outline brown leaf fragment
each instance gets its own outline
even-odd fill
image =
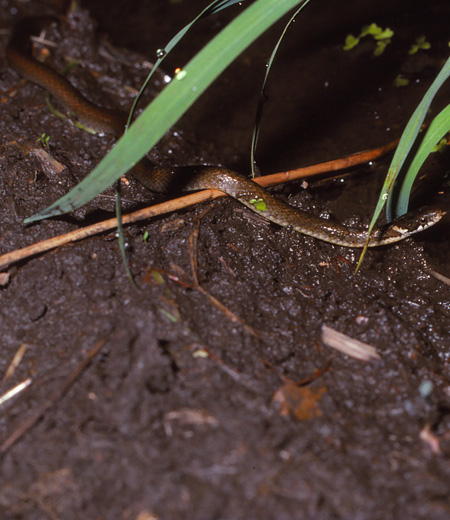
[[[291,415],[300,421],[304,421],[323,414],[317,405],[317,403],[321,398],[327,389],[324,385],[316,390],[306,387],[301,387],[292,382],[287,382],[275,392],[272,401],[280,404],[280,414],[283,416]]]

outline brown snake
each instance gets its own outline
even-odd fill
[[[182,187],[187,190],[220,189],[263,217],[282,226],[291,228],[299,232],[333,244],[349,247],[364,247],[367,239],[367,230],[343,226],[333,221],[326,220],[295,208],[276,198],[263,188],[243,175],[222,167],[201,166],[187,168],[190,178]],[[74,114],[82,124],[100,133],[105,133],[120,137],[123,133],[127,116],[122,112],[97,106],[84,97],[68,80],[49,67],[31,57],[29,50],[29,36],[44,24],[57,19],[54,17],[24,19],[17,24],[6,51],[7,60],[12,68],[25,78],[43,87],[62,103],[68,111]],[[374,228],[368,243],[369,247],[381,246],[402,240],[435,224],[442,218],[445,212],[437,208],[425,207],[407,214],[388,225]],[[170,170],[159,168],[147,160],[138,164],[131,173],[145,186],[153,191],[166,191],[173,183],[172,175],[182,173],[186,168]]]

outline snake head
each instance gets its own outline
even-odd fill
[[[447,212],[439,208],[430,206],[425,206],[417,210],[409,212],[397,219],[391,224],[394,229],[405,237],[422,231],[434,225],[442,219]]]

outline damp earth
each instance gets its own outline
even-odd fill
[[[0,277],[1,376],[0,435],[0,510],[2,519],[195,519],[360,520],[408,518],[434,520],[450,518],[450,308],[449,221],[395,245],[369,251],[357,275],[358,251],[318,241],[259,219],[236,201],[226,198],[124,227],[126,253],[136,287],[127,278],[115,230],[88,238],[9,265]],[[343,1],[338,6],[330,0],[310,3],[287,32],[268,83],[256,159],[261,174],[302,167],[385,145],[400,136],[407,121],[448,57],[448,3],[443,1]],[[1,75],[0,254],[6,253],[114,216],[114,189],[110,189],[84,207],[68,215],[24,226],[22,220],[49,205],[84,178],[113,145],[111,138],[88,134],[49,110],[44,89],[24,81],[3,62]],[[105,12],[104,2],[90,0],[43,35],[50,42],[48,62],[60,71],[73,59],[79,64],[68,75],[75,85],[96,103],[128,110],[159,49],[208,3],[200,1],[113,2]],[[226,71],[150,154],[160,164],[221,164],[248,174],[251,136],[266,62],[286,20],[267,32]],[[271,191],[298,208],[348,224],[368,224],[392,155],[321,179],[291,183]],[[246,2],[198,22],[180,48],[167,58],[144,98],[145,104],[164,87],[164,80],[244,8]],[[445,151],[427,160],[412,205],[447,201],[445,181],[450,157]],[[23,16],[40,16],[55,8],[44,3],[6,0],[0,1],[0,51],[2,57],[15,20]],[[345,37],[374,22],[395,32],[383,55],[373,56],[376,43],[368,37],[351,51],[343,51]],[[121,185],[124,213],[163,200],[130,179]],[[331,347],[322,334],[330,329],[364,343],[372,354],[364,360]],[[448,87],[444,85],[431,108],[430,118],[447,105]],[[409,47],[423,34],[432,46],[409,55]],[[5,401],[7,392],[24,382],[29,385]],[[398,77],[409,83],[398,87]]]

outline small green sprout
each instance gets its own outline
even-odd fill
[[[395,78],[394,82],[394,86],[397,87],[403,87],[408,85],[409,84],[409,80],[399,75]]]
[[[248,202],[254,206],[257,211],[265,212],[267,209],[266,203],[265,203],[263,199],[259,198],[261,199],[252,199]]]
[[[380,28],[377,29],[381,29],[374,34],[373,35],[375,40],[386,40],[390,41],[390,40],[394,34],[394,32],[389,28],[387,28],[383,30]]]
[[[169,321],[173,323],[177,323],[179,321],[177,316],[167,311],[163,308],[160,307],[159,310]]]
[[[37,142],[42,144],[46,149],[49,145],[50,136],[46,136],[45,132],[44,134],[43,132],[40,137],[37,140]]]
[[[379,56],[384,53],[384,49],[385,50],[387,46],[391,41],[392,40],[389,39],[385,40],[380,40],[376,42],[376,47],[373,54],[375,55],[373,56]]]
[[[374,51],[374,55],[378,56],[382,54],[389,43],[391,43],[391,39],[394,34],[394,32],[389,28],[382,29],[381,27],[374,23],[362,27],[360,35],[356,37],[351,34],[347,35],[343,49],[344,50],[349,50],[353,48],[358,45],[361,39],[366,36],[372,36],[376,42],[376,47]]]
[[[408,52],[409,55],[412,55],[416,53],[420,50],[427,50],[431,48],[431,44],[430,43],[426,41],[426,37],[424,35],[420,35],[422,36],[417,37],[415,42],[411,47]]]
[[[346,37],[344,47],[343,45],[343,50],[347,51],[350,50],[358,45],[360,41],[360,38],[353,35],[349,33]]]
[[[145,231],[143,235],[143,242],[145,242],[145,244],[148,240],[149,235],[148,231]]]

